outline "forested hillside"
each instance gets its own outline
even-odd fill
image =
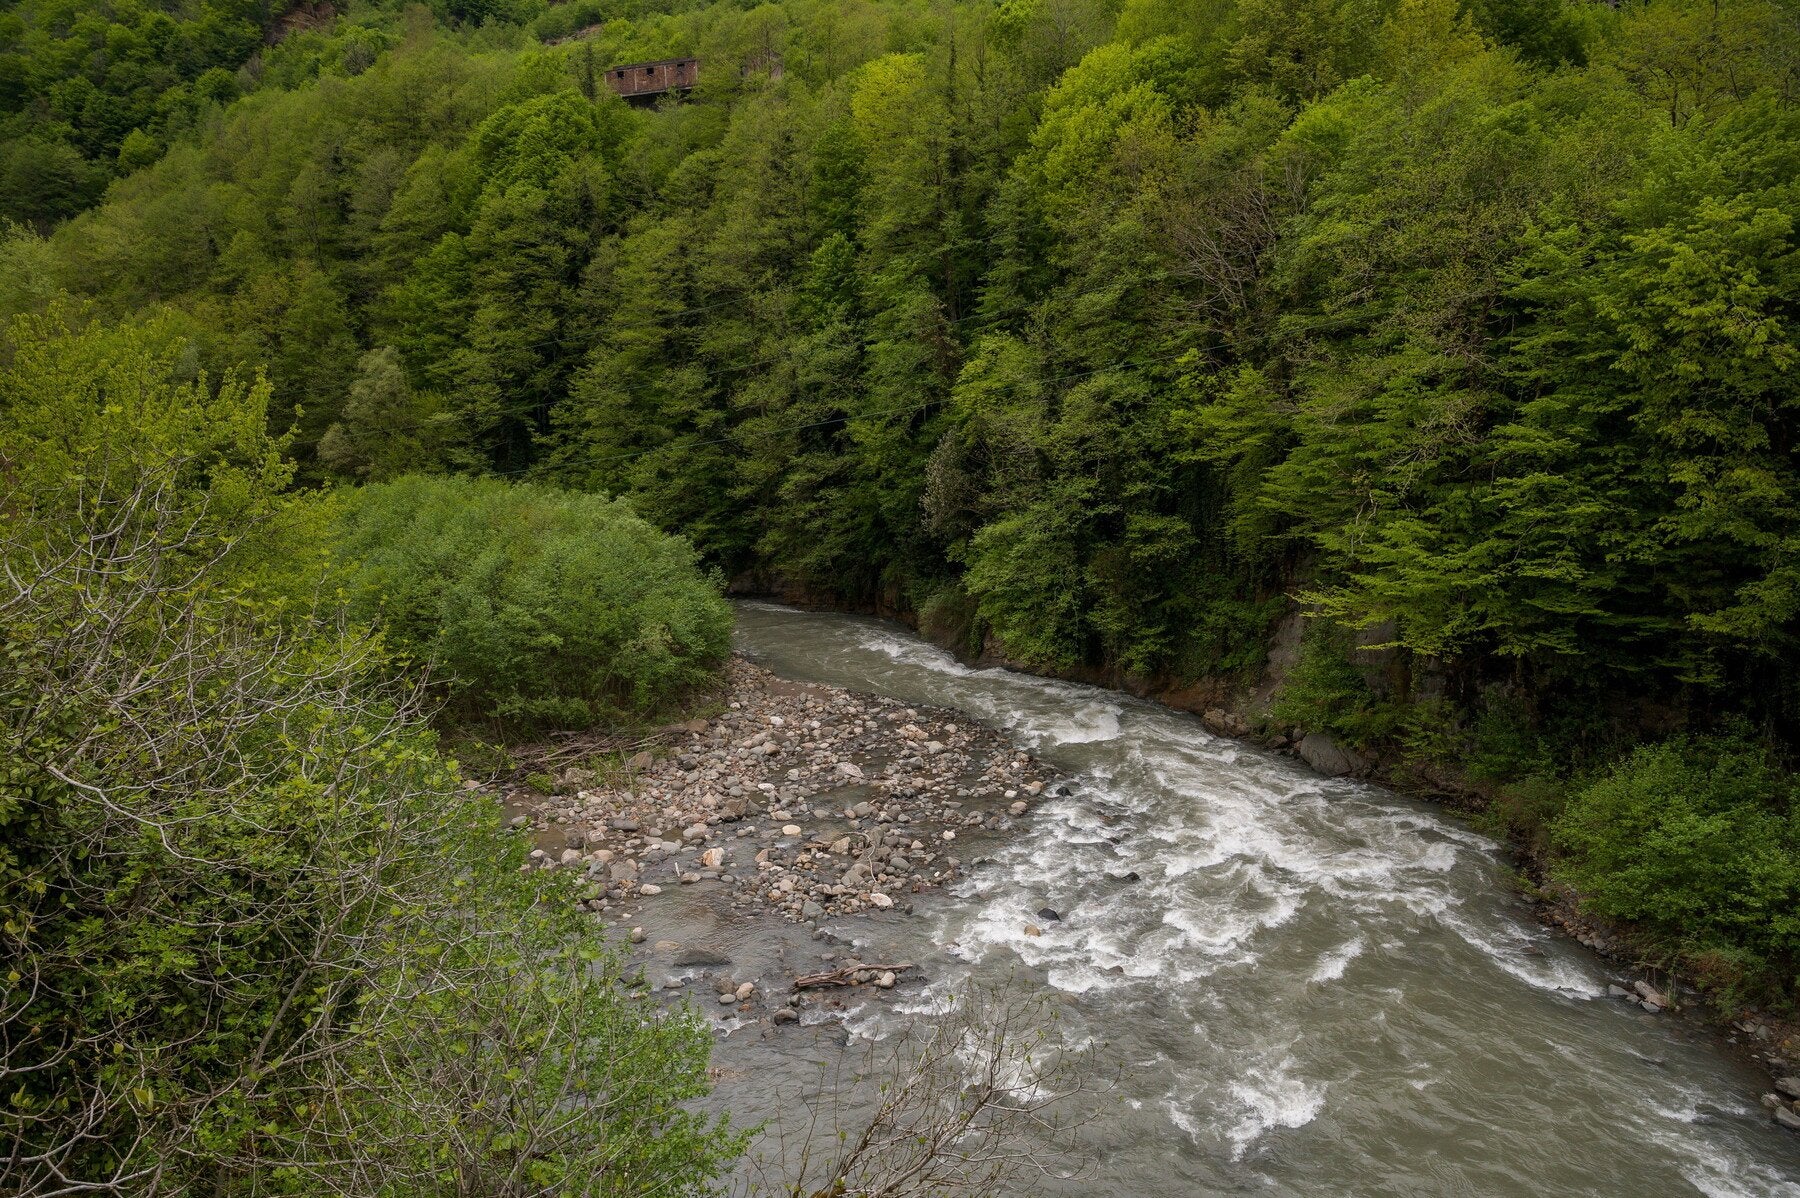
[[[1699,735],[1689,766],[1789,752],[1800,721],[1800,18],[1777,0],[1196,0],[1005,0],[1001,4],[826,0],[619,9],[585,1],[559,8],[360,9],[267,55],[292,67],[186,125],[69,118],[61,143],[121,163],[103,202],[43,233],[15,225],[0,255],[0,304],[30,313],[66,290],[105,320],[158,310],[211,370],[265,368],[304,484],[383,480],[421,469],[526,479],[618,496],[731,575],[819,598],[914,611],[941,636],[1043,668],[1097,667],[1157,682],[1251,682],[1290,604],[1316,616],[1280,719],[1470,768],[1533,833],[1638,741]],[[1606,827],[1733,843],[1766,824],[1767,868],[1645,881],[1610,913],[1670,925],[1695,942],[1791,963],[1800,932],[1768,918],[1800,893],[1790,775],[1770,766],[1744,794],[1691,785],[1693,811],[1566,822],[1569,851],[1603,861]],[[698,55],[699,87],[650,109],[628,108],[599,78],[610,64]],[[233,95],[198,50],[175,90],[223,103]],[[18,46],[68,22],[31,11],[11,34]],[[54,113],[82,85],[29,83]],[[1356,642],[1383,646],[1379,676],[1357,666]],[[127,123],[169,143],[140,155]]]

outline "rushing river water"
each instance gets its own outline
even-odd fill
[[[953,893],[919,902],[916,916],[837,921],[838,935],[919,961],[937,990],[963,976],[1018,973],[1060,1001],[1061,1021],[1117,1083],[1086,1110],[1077,1150],[1089,1158],[1090,1176],[1077,1184],[1034,1183],[1029,1191],[1141,1198],[1224,1194],[1553,1196],[1768,1198],[1800,1194],[1800,1139],[1772,1125],[1755,1100],[1764,1080],[1699,1030],[1605,997],[1607,963],[1539,927],[1509,887],[1503,852],[1441,810],[1364,784],[1322,779],[1295,763],[1209,734],[1197,719],[1109,691],[965,665],[902,629],[875,620],[740,604],[739,648],[780,675],[960,710],[1005,731],[1075,780],[1070,794],[1040,802]],[[721,1100],[752,1120],[789,1109],[837,1043],[822,1027],[757,1032],[753,1024],[720,1040]],[[746,934],[684,892],[662,914],[698,932],[747,940],[735,953],[808,953],[819,947],[790,932]],[[923,999],[903,992],[854,1000],[845,1022],[853,1037],[881,1037]],[[1045,904],[1064,916],[1034,937],[1024,931]]]

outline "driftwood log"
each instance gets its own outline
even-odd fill
[[[857,964],[822,973],[797,977],[794,982],[795,989],[801,989],[825,986],[843,986],[859,984],[858,975],[867,974],[860,982],[868,982],[886,972],[899,973],[914,968],[913,964],[904,962],[896,964]]]

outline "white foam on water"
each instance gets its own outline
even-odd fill
[[[936,673],[957,677],[968,677],[990,672],[967,666],[957,660],[950,652],[917,638],[905,636],[876,627],[861,628],[855,642],[861,647],[879,653],[893,661],[926,669]]]
[[[1229,1086],[1231,1095],[1243,1108],[1240,1119],[1226,1132],[1232,1146],[1232,1159],[1241,1159],[1254,1143],[1267,1133],[1278,1128],[1295,1129],[1310,1123],[1324,1107],[1325,1091],[1322,1085],[1308,1084],[1296,1075],[1297,1063],[1289,1056],[1272,1065],[1253,1066]]]
[[[1121,735],[1121,707],[1109,704],[1089,704],[1068,718],[1048,720],[1028,718],[1019,730],[1028,738],[1033,738],[1039,744],[1048,743],[1061,745],[1090,743],[1115,739]]]
[[[1301,910],[1302,900],[1299,889],[1277,889],[1254,884],[1228,894],[1207,896],[1206,900],[1172,908],[1163,915],[1163,922],[1182,933],[1182,946],[1215,957],[1242,952],[1259,933],[1287,924]],[[1261,905],[1251,906],[1260,899]]]
[[[1713,1144],[1700,1141],[1680,1132],[1651,1128],[1648,1132],[1650,1139],[1670,1150],[1678,1157],[1677,1170],[1704,1198],[1800,1198],[1800,1184],[1756,1163],[1743,1160]]]
[[[826,646],[836,668],[860,669],[875,682],[933,673],[929,692],[1035,747],[1081,746],[1062,760],[1080,764],[1072,794],[1043,798],[937,913],[938,944],[984,973],[1014,957],[1057,992],[1087,996],[1065,1010],[1098,1031],[1109,1013],[1147,1011],[1162,1043],[1181,1043],[1165,1066],[1127,1070],[1119,1100],[1159,1109],[1207,1154],[1242,1159],[1278,1130],[1305,1127],[1323,1112],[1328,1092],[1355,1107],[1358,1084],[1328,1050],[1307,1061],[1321,1076],[1304,1076],[1291,1038],[1296,1022],[1336,1005],[1313,988],[1327,985],[1384,1026],[1391,1007],[1398,1035],[1438,1037],[1438,1026],[1411,1021],[1400,986],[1383,986],[1378,958],[1390,952],[1416,966],[1439,960],[1457,972],[1444,985],[1489,987],[1488,968],[1515,997],[1535,990],[1584,1000],[1604,993],[1605,980],[1583,956],[1556,943],[1490,896],[1504,850],[1496,842],[1443,816],[1357,783],[1313,778],[1296,765],[1208,734],[1196,720],[1089,687],[960,664],[950,654],[901,633],[859,623],[835,625]],[[1800,1198],[1774,1160],[1732,1130],[1738,1112],[1710,1087],[1641,1094],[1624,1117],[1635,1149],[1654,1155],[1663,1190],[1719,1198]],[[929,1020],[945,992],[936,980],[923,992],[891,996],[837,1017],[859,1038],[889,1034],[907,1018]],[[1595,1065],[1579,1036],[1565,1045],[1520,1028],[1516,1054],[1586,1079]],[[1455,1074],[1408,1076],[1404,1095],[1432,1087],[1440,1108],[1462,1106]],[[1036,916],[1046,904],[1063,914],[1060,923]],[[1141,875],[1134,884],[1106,880],[1127,870]]]
[[[1482,953],[1488,961],[1509,975],[1535,988],[1583,1000],[1593,999],[1605,994],[1605,982],[1575,963],[1539,950],[1542,955],[1527,955],[1514,945],[1505,942],[1491,930],[1481,928],[1460,916],[1453,907],[1447,907],[1437,915],[1439,922]]]
[[[1363,953],[1365,945],[1363,937],[1357,936],[1345,944],[1323,955],[1310,977],[1310,981],[1316,984],[1321,984],[1342,978],[1350,961]]]

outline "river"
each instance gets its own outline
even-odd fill
[[[1755,1100],[1767,1081],[1700,1028],[1604,996],[1617,972],[1585,949],[1540,927],[1511,887],[1504,850],[1441,809],[1363,783],[1319,778],[1297,763],[1211,734],[1195,718],[1103,689],[966,666],[902,628],[878,620],[740,603],[738,648],[779,675],[960,710],[1009,734],[1074,780],[1070,793],[1043,801],[951,893],[925,897],[913,914],[837,921],[832,930],[858,945],[920,961],[932,991],[854,998],[841,1022],[777,1030],[721,1026],[718,1101],[751,1121],[790,1111],[841,1041],[882,1037],[961,977],[1015,974],[1057,1000],[1067,1034],[1091,1045],[1094,1068],[1116,1081],[1086,1102],[1073,1150],[1090,1168],[1079,1183],[1035,1182],[1028,1191],[1128,1198],[1239,1194],[1331,1196],[1602,1196],[1760,1198],[1800,1194],[1800,1139],[1774,1126]],[[669,898],[664,921],[733,940],[740,957],[813,952],[801,929],[748,931],[686,894]],[[1048,904],[1061,922],[1035,917]]]

